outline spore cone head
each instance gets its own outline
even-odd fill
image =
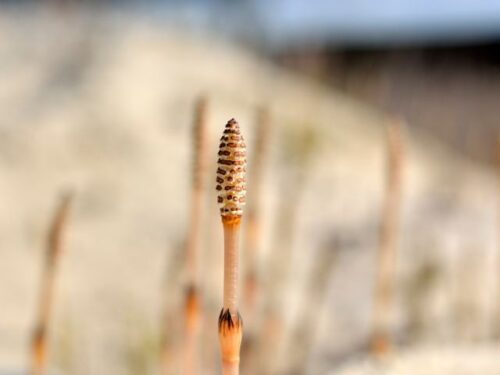
[[[246,147],[242,134],[241,136],[239,125],[235,119],[230,119],[226,125],[220,141],[217,166],[216,187],[221,216],[241,216],[246,199]]]

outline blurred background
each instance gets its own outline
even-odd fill
[[[0,195],[0,375],[32,373],[89,375],[176,374],[220,374],[217,319],[222,303],[223,234],[214,191],[218,141],[225,123],[233,117],[239,121],[248,146],[248,205],[242,228],[241,307],[245,328],[241,360],[242,374],[500,374],[500,258],[499,249],[500,227],[500,3],[496,1],[441,0],[329,1],[315,0],[79,1],[0,1]],[[207,177],[201,187],[195,281],[185,259],[192,234],[193,162]],[[206,127],[204,167],[197,166],[193,126],[201,116]],[[196,283],[197,303],[185,307],[190,284]],[[70,208],[58,208],[62,194],[72,191]],[[196,326],[191,342],[189,319],[195,308]]]

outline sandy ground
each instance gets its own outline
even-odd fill
[[[464,345],[456,347],[438,347],[428,346],[415,348],[410,351],[405,351],[385,360],[378,362],[370,359],[358,360],[358,364],[349,364],[342,367],[331,372],[331,374],[350,375],[356,375],[361,374],[366,375],[377,374],[390,375],[394,374],[435,375],[464,375],[475,374],[494,375],[499,373],[498,356],[498,346],[487,346],[481,345],[471,346]]]
[[[33,320],[46,228],[60,191],[69,187],[77,193],[60,270],[52,337],[52,366],[72,374],[104,374],[155,373],[155,349],[164,294],[175,303],[180,294],[178,283],[162,288],[166,270],[173,270],[184,237],[188,208],[190,126],[194,100],[201,92],[211,97],[210,127],[214,161],[216,141],[226,119],[237,117],[251,149],[255,107],[268,102],[274,119],[270,163],[266,171],[264,220],[265,254],[275,251],[276,239],[272,234],[282,193],[295,160],[283,156],[288,136],[304,128],[312,129],[317,138],[300,197],[296,203],[298,216],[293,244],[291,278],[286,282],[287,326],[292,332],[304,302],[304,286],[318,250],[334,237],[340,238],[341,248],[321,306],[313,306],[317,326],[307,359],[307,374],[324,374],[333,369],[338,357],[346,355],[365,342],[370,332],[370,313],[378,219],[384,187],[384,127],[390,119],[322,86],[280,70],[252,53],[206,36],[184,34],[125,15],[103,14],[95,18],[69,13],[32,12],[28,11],[2,10],[0,17],[0,196],[0,369],[24,368]],[[399,257],[400,284],[394,330],[403,332],[408,323],[407,287],[421,265],[430,259],[438,265],[439,276],[427,300],[421,342],[457,342],[489,338],[494,324],[497,238],[494,174],[486,168],[461,159],[425,135],[406,128],[408,162]],[[208,266],[201,276],[206,287],[207,321],[216,321],[220,300],[221,237],[212,185],[205,219],[207,235],[203,258]],[[492,351],[487,348],[446,350],[441,362],[450,369],[458,367],[464,372],[431,372],[438,374],[467,374],[468,356],[484,362],[484,374],[500,373],[491,361]],[[389,365],[388,374],[430,374],[402,364],[407,358],[411,363],[426,362],[418,350]],[[378,374],[369,363],[356,370],[345,369],[341,374]],[[287,353],[275,360],[286,362]],[[439,350],[429,355],[437,358]]]

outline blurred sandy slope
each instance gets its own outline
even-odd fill
[[[499,373],[499,368],[497,356],[498,350],[498,345],[494,346],[490,346],[479,344],[474,345],[459,345],[455,347],[423,346],[415,350],[403,352],[390,360],[381,362],[365,360],[357,360],[358,364],[347,364],[333,373],[344,375],[374,375],[379,374],[390,375],[394,374],[433,375],[467,375],[472,374],[495,375]]]
[[[60,190],[69,186],[78,192],[61,270],[53,337],[53,363],[72,374],[127,374],[131,352],[146,351],[157,338],[163,274],[183,239],[186,221],[190,158],[190,128],[193,102],[199,93],[208,93],[212,103],[210,123],[214,153],[219,131],[227,119],[235,116],[241,123],[251,150],[254,109],[262,103],[270,103],[276,124],[271,150],[273,168],[290,168],[280,154],[287,132],[300,127],[312,127],[320,139],[298,209],[300,214],[293,252],[293,276],[288,285],[289,322],[292,326],[301,301],[302,286],[317,248],[338,234],[346,244],[330,279],[326,305],[317,307],[319,325],[308,373],[323,375],[337,355],[361,344],[369,332],[372,280],[377,221],[383,189],[384,116],[334,92],[276,68],[251,52],[230,46],[209,36],[189,36],[129,15],[106,12],[98,15],[3,9],[0,20],[0,197],[0,368],[23,368],[33,316],[46,227]],[[492,260],[496,256],[495,181],[491,171],[459,159],[423,134],[410,134],[400,271],[402,282],[426,255],[439,260],[444,275],[430,302],[428,319],[439,328],[427,330],[424,339],[446,341],[490,336],[496,276]],[[206,246],[207,319],[215,321],[219,308],[222,259],[216,205],[207,202],[207,234],[213,247]],[[266,249],[271,250],[274,212],[287,179],[279,172],[266,174]],[[455,302],[464,299],[474,307],[472,325],[463,331],[454,324]],[[398,327],[405,327],[404,298],[399,298]],[[182,286],[172,285],[171,298],[175,301]],[[468,290],[464,285],[463,267],[469,274]]]

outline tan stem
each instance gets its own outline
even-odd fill
[[[403,162],[403,146],[400,131],[401,133],[400,125],[396,124],[388,128],[388,169],[385,202],[383,209],[382,218],[380,228],[378,258],[376,281],[374,315],[374,332],[372,345],[372,349],[376,352],[381,353],[386,351],[390,346],[389,334],[395,283],[397,250],[396,246],[399,227],[399,221],[401,201],[401,193]]]
[[[224,235],[224,272],[223,295],[223,306],[219,318],[218,326],[220,347],[224,374],[239,374],[240,353],[242,337],[243,325],[238,309],[239,254],[239,237],[241,222],[242,209],[245,204],[246,196],[246,147],[237,122],[232,118],[226,125],[222,136],[218,154],[219,154],[216,182],[217,200],[220,205],[220,209]]]
[[[37,318],[32,336],[32,344],[31,363],[30,370],[32,375],[40,375],[45,372],[47,356],[47,337],[50,318],[53,303],[58,261],[63,249],[63,236],[68,217],[72,194],[66,192],[55,211],[47,236],[47,247],[39,294],[38,311]]]
[[[245,258],[247,268],[245,274],[243,299],[245,303],[246,314],[253,316],[256,305],[256,299],[259,294],[258,265],[258,258],[261,247],[260,203],[262,198],[261,187],[263,174],[266,163],[269,139],[270,125],[270,115],[268,107],[259,108],[256,127],[253,157],[251,164],[251,191],[248,214],[246,214],[246,237]]]
[[[186,256],[188,280],[196,285],[197,273],[197,267],[196,262],[200,241],[200,232],[202,213],[202,208],[204,192],[201,188],[197,188],[195,187],[192,192],[190,223],[186,246]]]
[[[31,375],[40,375],[45,373],[47,353],[47,334],[54,292],[55,278],[55,269],[53,265],[48,265],[45,269],[42,276],[39,305],[39,311],[32,338]]]
[[[201,316],[200,302],[201,296],[198,289],[198,262],[200,246],[203,213],[203,209],[207,167],[207,117],[208,101],[205,96],[201,96],[197,101],[195,106],[192,138],[193,142],[192,181],[189,220],[185,251],[185,263],[188,288],[185,296],[185,316],[184,339],[182,351],[184,358],[182,366],[184,374],[189,375],[197,373],[198,361],[198,343],[199,323]],[[172,347],[172,341],[167,338],[171,334],[171,330],[167,322],[163,330],[162,350],[163,354],[164,373],[167,373],[173,354],[176,350]],[[165,308],[169,308],[167,302]]]
[[[238,249],[241,218],[240,216],[223,216],[222,219],[224,231],[224,286],[223,307],[219,320],[219,337],[221,348],[223,371],[223,375],[230,375],[239,374],[240,353],[242,336],[242,323],[241,318],[238,312],[238,288],[239,266],[239,253]]]
[[[197,254],[199,247],[201,222],[202,218],[204,192],[207,168],[207,125],[206,127],[208,102],[206,97],[202,96],[198,100],[195,107],[195,116],[193,128],[193,179],[191,197],[191,206],[189,232],[187,239],[187,247],[186,251],[187,269],[189,281],[196,284],[196,276],[197,278],[196,265]]]
[[[197,341],[199,329],[200,313],[200,304],[198,291],[194,285],[187,289],[185,304],[185,315],[186,319],[185,324],[184,360],[183,363],[184,369],[183,374],[188,375],[193,375],[197,373]]]
[[[232,316],[236,316],[238,312],[238,290],[239,268],[239,238],[241,217],[226,216],[221,220],[223,221],[224,235],[224,284],[223,307],[225,309],[229,309]]]
[[[239,373],[239,362],[223,362],[222,366],[223,374],[224,375],[238,375]]]

